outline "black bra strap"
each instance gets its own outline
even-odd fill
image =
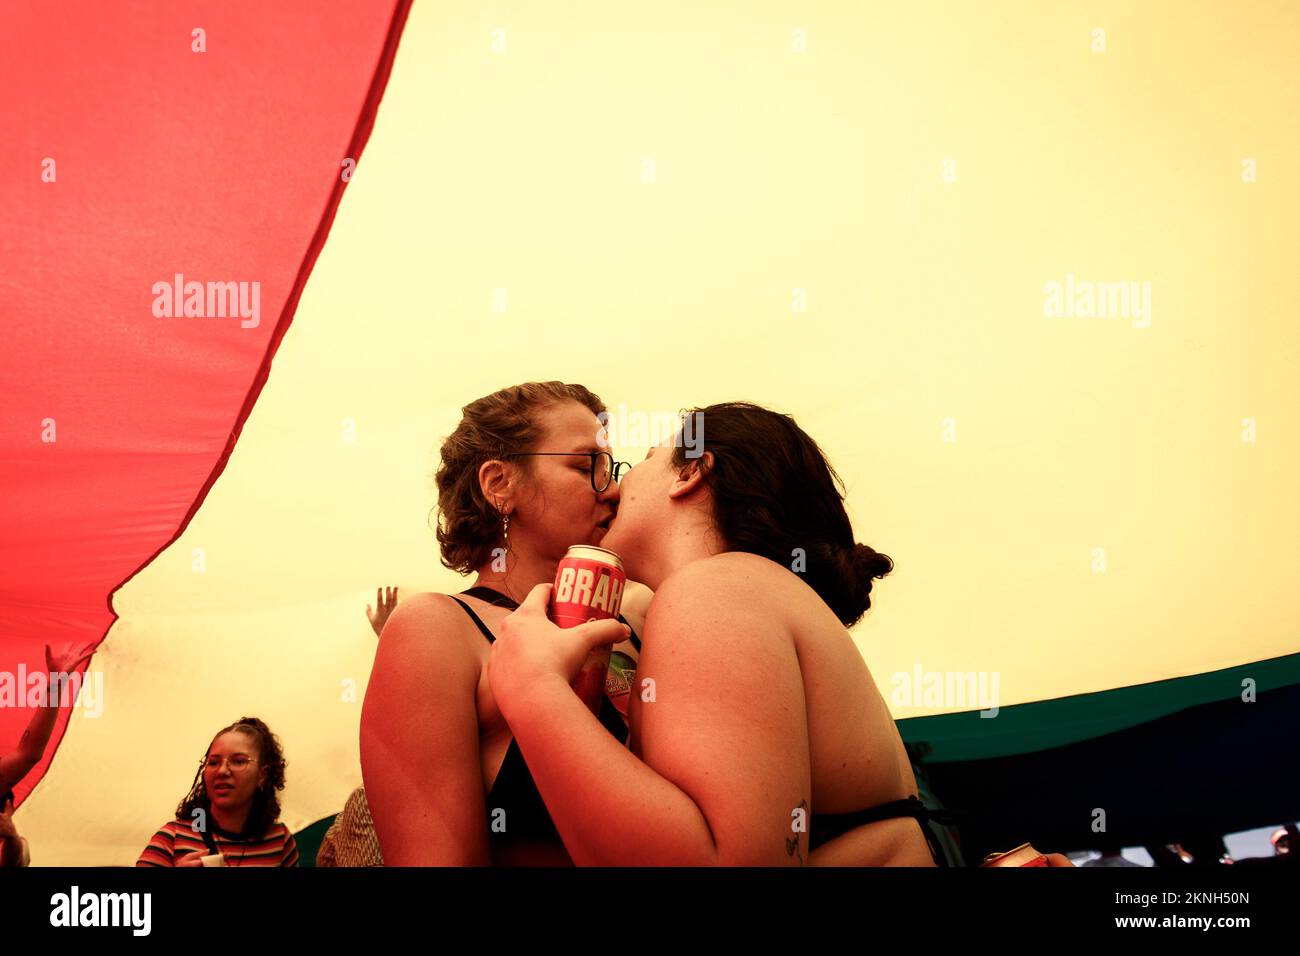
[[[924,819],[929,815],[929,811],[915,795],[893,801],[850,814],[837,814],[833,816],[842,816],[851,818],[855,826],[903,816],[913,816],[919,819]]]
[[[508,596],[489,587],[480,585],[468,589],[459,593],[493,605],[517,610],[518,603]]]
[[[945,867],[949,865],[945,851],[929,824],[932,822],[947,826],[955,825],[962,814],[948,810],[932,809],[928,807],[914,794],[904,799],[891,802],[864,812],[860,815],[855,815],[856,820],[866,821],[907,815],[914,816],[920,825],[925,839],[937,866]]]
[[[863,822],[872,819],[885,819],[896,816],[910,815],[946,826],[953,826],[959,824],[966,813],[947,809],[935,809],[928,807],[915,795],[910,796],[863,812]],[[878,811],[880,816],[874,816]]]
[[[926,806],[915,794],[906,798],[897,800],[861,811],[841,814],[818,814],[814,817],[824,822],[835,821],[841,825],[837,829],[842,832],[865,824],[898,817],[911,816],[917,819],[937,865],[948,866],[946,854],[928,823],[932,822],[947,826],[958,824],[963,814],[957,811],[933,809]]]
[[[506,595],[486,586],[475,586],[459,593],[480,600],[493,605],[517,610],[518,604]],[[634,647],[639,654],[641,650],[641,640],[629,623],[621,614],[618,619],[623,623],[628,625],[630,632],[630,639]],[[472,617],[491,642],[494,639],[471,609],[461,601],[452,596]]]
[[[495,639],[494,635],[491,631],[468,605],[461,601],[453,595],[449,595],[456,603],[462,607],[489,642],[493,643]]]

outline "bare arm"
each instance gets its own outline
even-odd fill
[[[53,730],[59,710],[56,700],[53,706],[37,707],[15,750],[0,756],[0,793],[13,789],[40,760]]]
[[[623,596],[621,608],[621,614],[637,634],[639,638],[644,634],[646,619],[654,592],[644,585],[635,582],[629,581],[626,586]]]
[[[92,650],[67,650],[55,654],[47,644],[44,651],[47,676],[50,681],[44,706],[37,707],[17,747],[12,751],[0,755],[0,793],[13,789],[40,761],[51,736],[59,713],[59,696],[53,689],[60,686],[53,681],[51,674],[63,676],[77,671],[91,656]]]
[[[22,849],[21,838],[12,820],[11,815],[0,811],[0,868],[15,867],[19,865]]]
[[[17,837],[11,839],[0,839],[0,869],[17,867],[21,865],[22,853],[22,848],[21,838]]]
[[[403,602],[384,626],[363,705],[360,739],[364,786],[386,865],[490,865],[480,758],[476,695],[482,665],[464,635],[465,615],[444,595],[421,595]]]
[[[514,702],[508,720],[567,849],[578,865],[797,865],[807,861],[806,835],[791,825],[810,792],[810,772],[802,679],[792,641],[731,567],[684,568],[657,593],[649,616],[637,680],[654,680],[654,701],[640,703],[640,757],[619,746],[559,678],[541,683]]]

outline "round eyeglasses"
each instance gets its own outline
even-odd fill
[[[215,770],[219,769],[223,762],[227,762],[231,770],[237,772],[248,768],[254,759],[244,754],[235,754],[228,757],[214,755],[204,758],[203,765],[206,769]]]
[[[605,491],[612,482],[617,482],[630,463],[615,461],[609,452],[528,452],[526,453],[510,453],[502,456],[503,458],[527,456],[561,456],[588,459],[591,463],[589,474],[593,490],[598,493]]]

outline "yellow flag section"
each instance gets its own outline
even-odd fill
[[[629,417],[740,398],[794,414],[843,474],[857,537],[896,560],[854,636],[899,719],[974,709],[983,702],[924,694],[930,674],[995,674],[1001,707],[1204,673],[1296,652],[1298,354],[1294,302],[1298,152],[1291,51],[1300,9],[1281,2],[1228,12],[1210,5],[1098,3],[1077,11],[1033,3],[858,5],[664,3],[639,11],[595,4],[415,4],[368,147],[231,461],[180,540],[114,595],[119,620],[92,665],[106,671],[103,714],[76,717],[50,774],[18,817],[38,863],[129,864],[184,794],[212,733],[242,715],[259,715],[283,738],[289,764],[283,818],[294,830],[338,810],[360,780],[357,727],[375,642],[363,612],[377,585],[446,590],[466,585],[439,566],[429,518],[437,446],[468,401],[508,384],[544,378],[583,382]]]

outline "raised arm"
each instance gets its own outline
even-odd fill
[[[62,678],[57,683],[51,680],[44,705],[36,708],[16,748],[0,755],[0,794],[12,789],[39,763],[50,738],[58,716],[60,703],[58,691],[62,684]],[[78,670],[92,654],[92,650],[72,650],[55,654],[47,644],[44,650],[47,673],[62,677]]]
[[[40,760],[51,735],[59,710],[56,700],[53,706],[36,707],[16,749],[0,755],[0,792],[12,790]]]
[[[464,632],[464,613],[443,595],[421,595],[406,599],[388,620],[380,639],[363,706],[360,736],[363,783],[386,865],[490,865],[488,837],[479,748],[476,694],[482,667]]]

